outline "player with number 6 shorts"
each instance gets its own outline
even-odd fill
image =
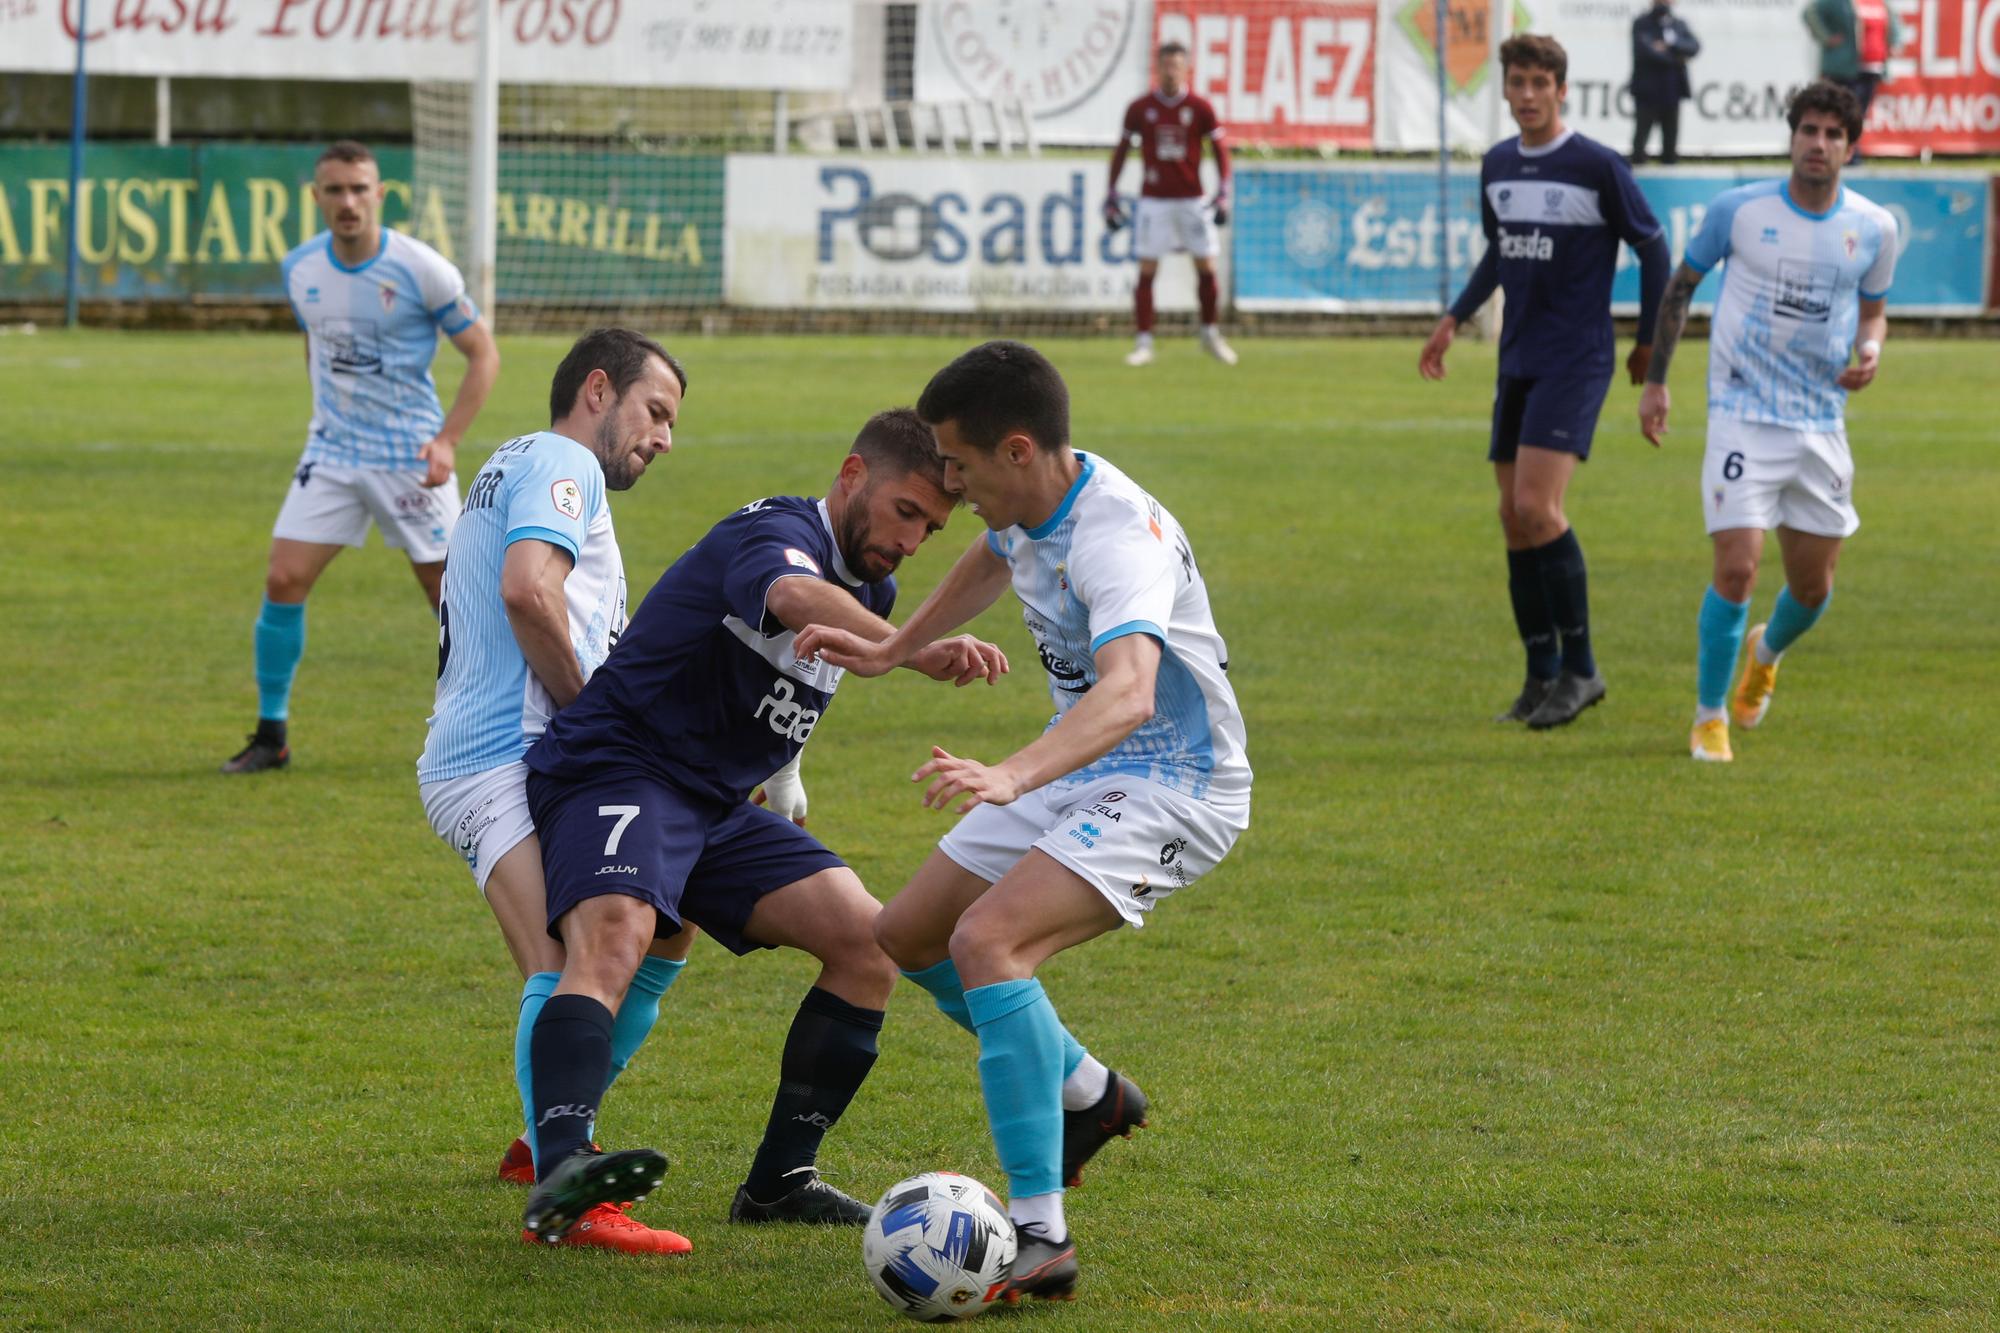
[[[1710,333],[1708,434],[1700,494],[1713,549],[1713,574],[1698,616],[1697,708],[1689,743],[1694,760],[1731,762],[1730,722],[1751,730],[1766,718],[1782,654],[1819,620],[1830,598],[1839,548],[1859,527],[1844,416],[1847,394],[1874,382],[1887,332],[1886,300],[1898,255],[1897,226],[1891,213],[1842,185],[1839,174],[1863,128],[1861,105],[1845,87],[1823,80],[1796,93],[1789,106],[1791,175],[1730,190],[1711,203],[1661,306],[1654,358],[1639,409],[1641,431],[1657,446],[1671,406],[1665,377],[1694,292],[1707,273],[1724,266]],[[1766,529],[1778,530],[1786,581],[1768,621],[1745,631]],[[1740,651],[1741,665],[1733,690],[1729,681]]]
[[[1172,514],[1105,458],[1071,448],[1067,387],[1049,360],[1021,343],[992,342],[969,351],[935,375],[917,404],[946,461],[948,485],[970,503],[988,527],[900,632],[878,643],[822,625],[800,636],[798,649],[861,674],[883,674],[921,644],[977,616],[1012,587],[1038,647],[1057,715],[1034,742],[991,766],[935,747],[916,773],[928,806],[965,815],[882,914],[876,933],[905,975],[932,995],[940,1011],[978,1037],[980,1080],[1020,1239],[1003,1299],[1070,1297],[1078,1284],[1077,1254],[1062,1199],[1098,1148],[1146,1123],[1148,1101],[1135,1082],[1100,1063],[1064,1028],[1034,972],[1054,954],[1125,926],[1142,927],[1154,906],[1213,871],[1248,825],[1251,783],[1243,720],[1228,679],[1228,657],[1189,538]]]

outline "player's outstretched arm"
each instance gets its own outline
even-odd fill
[[[424,486],[435,487],[444,484],[454,471],[456,449],[472,425],[497,380],[501,355],[483,317],[451,337],[452,345],[466,357],[468,365],[441,430],[419,450],[419,457],[428,464]]]
[[[559,710],[573,700],[584,685],[584,676],[569,634],[569,615],[563,585],[573,566],[568,552],[550,543],[532,538],[523,538],[508,545],[502,568],[501,597],[511,628],[529,666]]]
[[[1159,641],[1147,634],[1128,634],[1107,643],[1094,654],[1099,677],[1082,699],[1031,744],[992,767],[933,747],[933,758],[917,770],[911,781],[929,781],[923,800],[926,807],[943,810],[962,797],[961,814],[982,803],[1005,804],[1049,782],[1081,768],[1109,752],[1153,716],[1156,680],[1162,649]]]
[[[1662,297],[1652,340],[1652,353],[1646,369],[1646,382],[1641,395],[1638,411],[1641,432],[1656,448],[1667,431],[1670,397],[1666,382],[1671,363],[1684,328],[1692,295],[1701,282],[1703,273],[1684,262],[1669,282]]]
[[[802,628],[795,645],[801,657],[817,655],[827,662],[859,675],[878,676],[912,661],[919,652],[990,607],[1009,585],[1010,573],[1007,563],[992,552],[982,534],[900,629],[846,637],[826,631],[859,628],[824,619]]]

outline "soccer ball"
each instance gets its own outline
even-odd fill
[[[927,1322],[949,1322],[973,1317],[992,1303],[1011,1271],[1017,1243],[1014,1225],[998,1198],[977,1180],[952,1172],[931,1172],[909,1178],[891,1187],[876,1205],[862,1236],[863,1263],[875,1288],[890,1305],[910,1317]]]

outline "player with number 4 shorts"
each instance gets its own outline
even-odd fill
[[[876,642],[827,624],[801,634],[797,648],[860,674],[884,674],[936,635],[967,622],[1013,588],[1046,671],[1057,716],[1036,741],[991,766],[935,747],[916,773],[928,806],[965,815],[882,914],[876,933],[904,974],[931,994],[941,1012],[978,1037],[979,1076],[1020,1242],[1004,1299],[1071,1297],[1080,1273],[1062,1196],[1101,1145],[1146,1123],[1149,1102],[1134,1082],[1093,1058],[1060,1021],[1035,972],[1052,955],[1124,926],[1142,927],[1154,906],[1213,871],[1248,825],[1251,783],[1243,720],[1228,679],[1228,656],[1189,537],[1172,514],[1105,458],[1070,447],[1068,391],[1053,364],[1029,346],[994,341],[967,352],[933,377],[917,405],[947,463],[947,480],[989,527],[899,632]]]
[[[1666,379],[1693,293],[1708,272],[1723,268],[1710,334],[1708,436],[1702,474],[1702,503],[1713,548],[1713,570],[1698,619],[1697,705],[1688,748],[1696,761],[1731,762],[1730,721],[1747,730],[1761,725],[1771,704],[1780,657],[1824,614],[1841,546],[1860,526],[1853,498],[1854,470],[1845,430],[1845,398],[1874,382],[1887,332],[1886,300],[1898,254],[1897,223],[1888,211],[1842,185],[1839,174],[1864,126],[1860,104],[1848,90],[1824,79],[1796,93],[1789,106],[1790,176],[1728,190],[1711,203],[1661,306],[1654,358],[1639,408],[1640,429],[1656,446],[1665,432],[1670,403]],[[1766,529],[1777,528],[1786,581],[1768,621],[1745,629]]]

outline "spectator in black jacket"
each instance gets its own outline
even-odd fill
[[[1632,29],[1633,71],[1630,82],[1635,114],[1635,134],[1630,160],[1635,164],[1644,162],[1653,127],[1658,124],[1661,132],[1661,163],[1676,163],[1680,103],[1693,95],[1686,63],[1700,52],[1700,43],[1686,23],[1672,15],[1671,0],[1655,0],[1651,8],[1635,20]]]

